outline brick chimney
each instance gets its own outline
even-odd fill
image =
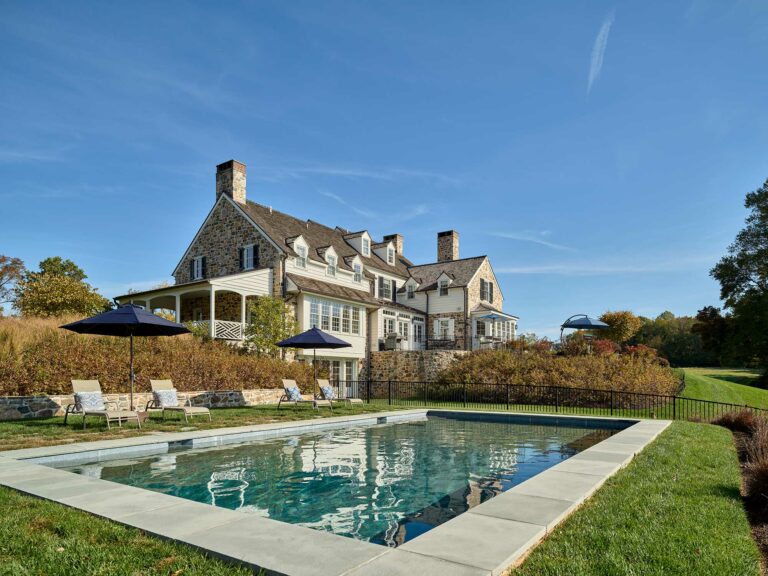
[[[383,242],[392,242],[395,248],[397,254],[402,255],[403,253],[403,236],[400,234],[392,234],[383,236]]]
[[[221,194],[225,194],[235,201],[241,204],[246,204],[246,164],[235,160],[231,160],[217,165],[216,180],[216,197],[217,201]]]
[[[437,235],[437,261],[439,262],[450,261],[459,259],[459,233],[454,230],[448,230],[450,231],[439,232]]]

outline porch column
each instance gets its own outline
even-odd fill
[[[178,323],[182,322],[181,321],[181,295],[177,294],[176,296],[175,294],[175,321]]]
[[[242,294],[241,295],[241,322],[243,333],[246,321],[246,295]]]
[[[150,312],[152,311],[151,306],[151,301],[150,299],[146,299],[145,302],[145,309]]]
[[[210,300],[209,333],[210,337],[213,338],[215,337],[215,290],[214,286],[210,286]]]

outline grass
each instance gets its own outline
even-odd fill
[[[760,371],[745,369],[695,368],[685,368],[686,385],[683,391],[682,395],[687,397],[764,408],[768,408],[768,390],[756,387],[757,380],[760,375]]]
[[[78,510],[68,508],[56,503],[27,496],[6,488],[0,488],[0,507],[3,511],[0,521],[0,574],[19,576],[52,574],[159,576],[185,576],[252,575],[251,571],[243,567],[236,567],[208,557],[189,547],[149,536],[139,530],[126,527]]]
[[[331,413],[326,407],[317,411],[308,406],[289,406],[278,409],[274,406],[258,406],[243,408],[231,408],[211,409],[212,421],[208,423],[207,418],[197,417],[186,423],[176,415],[171,415],[164,421],[154,416],[144,422],[140,431],[135,424],[125,424],[120,428],[115,425],[108,431],[102,419],[89,418],[86,429],[82,430],[82,420],[80,416],[70,417],[65,427],[62,417],[9,421],[0,422],[0,451],[47,446],[66,443],[113,439],[143,435],[155,432],[177,432],[181,430],[197,430],[237,426],[243,426],[293,420],[299,420],[375,412],[399,408],[380,405],[357,405],[351,408],[338,403]]]
[[[629,575],[705,574],[760,575],[760,555],[752,537],[740,495],[740,475],[736,451],[729,431],[712,425],[676,422],[625,469],[610,479],[596,495],[552,533],[512,575],[521,576],[618,574]]]

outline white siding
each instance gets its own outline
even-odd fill
[[[430,291],[429,300],[429,314],[464,312],[464,288],[449,288],[447,296],[440,296],[438,291]]]
[[[357,302],[349,301],[322,296],[317,296],[316,298],[342,304],[346,304],[360,308],[360,335],[354,335],[328,330],[329,333],[351,344],[351,348],[342,348],[334,350],[318,350],[317,357],[330,358],[350,358],[361,359],[365,357],[365,346],[367,319],[367,311],[363,305]],[[299,332],[311,329],[310,316],[310,305],[307,299],[314,298],[314,296],[301,294],[298,300],[297,311],[297,316],[299,323]],[[313,352],[310,350],[298,353],[311,357]]]
[[[339,285],[359,290],[369,291],[369,284],[367,279],[363,275],[363,281],[359,283],[355,282],[353,272],[345,269],[337,268],[336,277],[326,275],[326,265],[308,259],[306,269],[297,267],[295,259],[291,257],[286,260],[286,272],[292,274],[322,281],[331,284]]]
[[[228,277],[211,279],[210,283],[218,289],[224,289],[248,295],[268,295],[272,294],[273,272],[271,268],[267,268],[235,275]]]

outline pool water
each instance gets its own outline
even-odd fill
[[[602,428],[598,421],[586,421],[581,424],[541,419],[539,423],[517,423],[513,420],[493,421],[429,415],[427,419],[364,427],[358,426],[203,449],[181,449],[160,455],[68,467],[74,472],[226,508],[238,510],[388,546],[398,546],[610,436],[619,430]]]

